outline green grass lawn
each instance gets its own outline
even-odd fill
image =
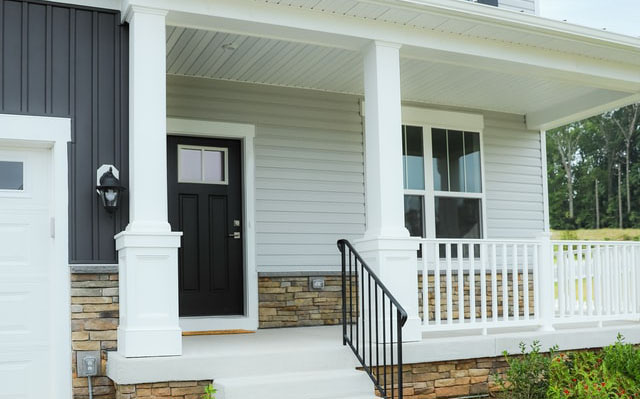
[[[604,229],[599,229],[559,230],[552,230],[552,239],[557,240],[577,240],[600,241],[640,241],[640,229],[617,229],[608,228]]]

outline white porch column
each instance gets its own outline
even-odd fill
[[[366,50],[364,62],[365,114],[365,144],[366,198],[367,226],[364,239],[356,241],[357,249],[406,310],[409,318],[403,330],[403,341],[415,341],[421,339],[420,320],[418,316],[417,241],[410,240],[408,232],[404,225],[403,172],[402,166],[401,107],[400,84],[399,45],[381,42],[373,42]]]
[[[118,328],[118,352],[126,357],[181,355],[182,351],[178,312],[178,271],[177,250],[180,245],[180,233],[171,231],[168,221],[166,148],[166,86],[165,11],[134,6],[127,9],[126,18],[130,25],[129,74],[130,117],[129,121],[130,203],[130,222],[125,231],[115,236],[119,258],[120,299],[120,324]]]

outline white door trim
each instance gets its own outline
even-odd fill
[[[242,143],[243,165],[243,210],[245,223],[243,228],[245,269],[245,314],[241,316],[195,317],[180,317],[180,326],[183,331],[200,331],[234,329],[257,330],[258,326],[258,277],[256,269],[255,192],[255,163],[254,148],[255,126],[250,124],[231,123],[175,118],[167,118],[167,134],[172,135],[233,139],[240,139]]]
[[[51,169],[49,176],[52,180],[51,216],[55,221],[53,230],[54,238],[51,280],[50,284],[56,290],[51,290],[50,305],[50,325],[56,326],[50,330],[51,349],[51,363],[49,367],[52,373],[52,387],[42,388],[54,398],[68,398],[72,396],[71,351],[70,274],[68,263],[68,169],[67,144],[71,138],[71,120],[67,118],[0,114],[0,144],[4,146],[14,146],[26,148],[51,148]]]

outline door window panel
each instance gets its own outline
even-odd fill
[[[211,183],[216,182],[220,182],[224,181],[225,169],[224,165],[225,163],[225,154],[223,151],[213,150],[204,150],[204,180]]]
[[[198,182],[202,180],[202,151],[195,149],[183,148],[179,148],[179,181],[184,182]]]
[[[178,145],[178,182],[182,183],[211,184],[227,184],[227,177],[228,173],[227,168],[227,149],[223,148],[206,147],[184,146]]]
[[[24,190],[24,166],[23,162],[9,161],[0,161],[0,190]]]

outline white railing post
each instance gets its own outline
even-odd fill
[[[538,279],[539,287],[533,287],[538,290],[540,303],[539,308],[540,312],[539,317],[541,324],[540,330],[545,331],[554,331],[553,323],[555,312],[554,267],[554,263],[551,239],[551,234],[547,232],[539,234],[538,238],[540,245],[539,267],[538,270],[540,275]]]

